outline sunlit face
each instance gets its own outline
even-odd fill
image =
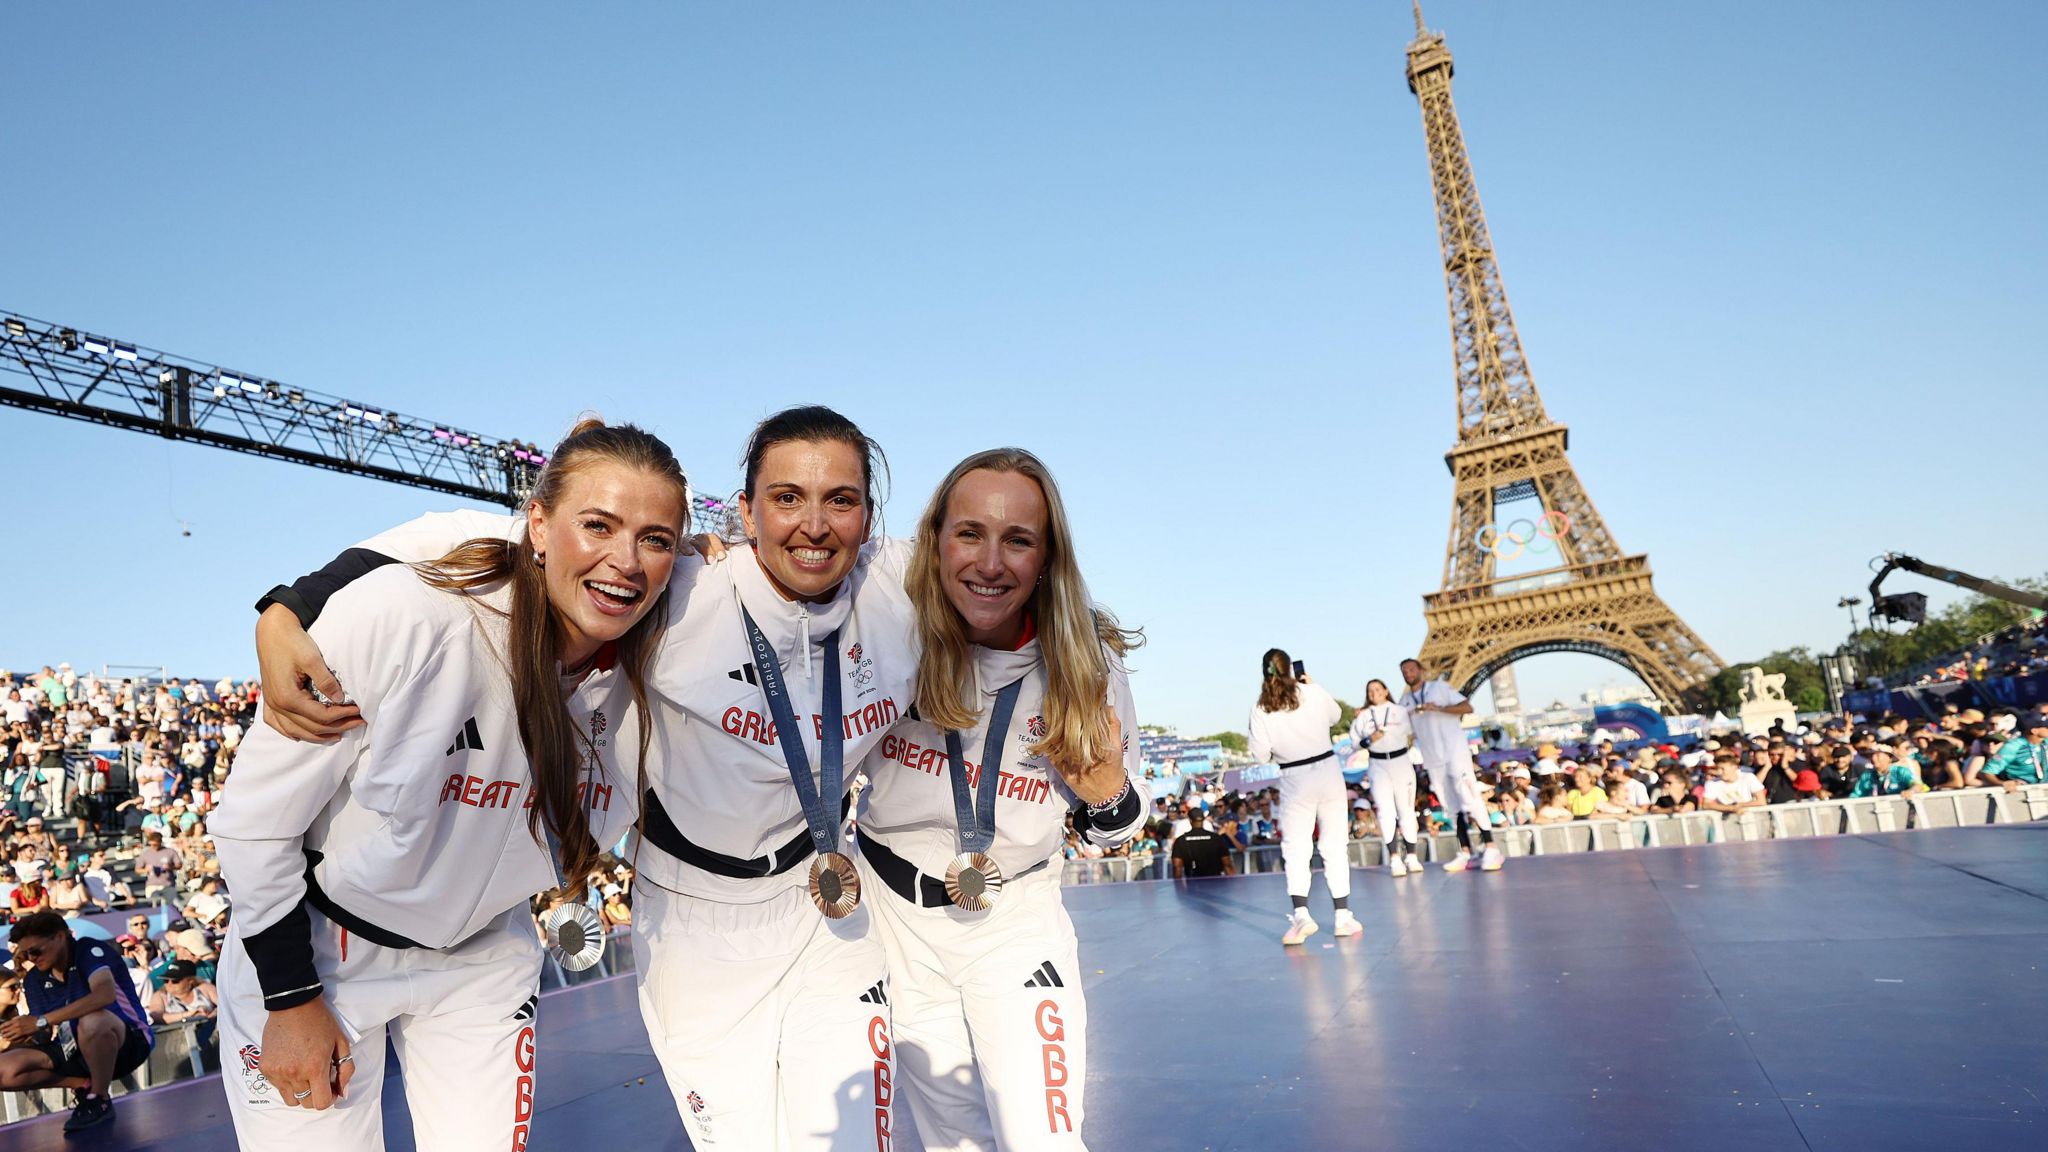
[[[560,659],[564,667],[576,667],[590,661],[602,644],[623,637],[648,611],[669,582],[684,521],[682,498],[675,484],[664,476],[601,458],[576,470],[566,480],[553,513],[534,503],[529,506],[529,539],[542,557],[546,589],[556,622],[563,630]]]
[[[964,622],[968,641],[988,646],[1013,647],[1022,631],[1025,612],[1047,562],[1047,506],[1038,482],[1018,472],[978,469],[962,476],[948,497],[940,528],[939,559],[943,592]]]
[[[816,601],[829,599],[854,566],[871,525],[862,456],[854,446],[840,441],[789,441],[773,445],[763,454],[753,493],[741,495],[741,517],[766,574],[786,598]]]
[[[1399,666],[1405,683],[1412,689],[1419,688],[1423,682],[1423,669],[1417,660],[1406,660]]]
[[[1368,683],[1367,692],[1367,701],[1369,705],[1379,705],[1388,703],[1390,699],[1390,694],[1387,688],[1381,683],[1377,681]]]

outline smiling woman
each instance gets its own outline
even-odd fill
[[[386,1034],[446,1079],[406,1100],[422,1144],[522,1146],[533,1083],[518,1067],[534,1040],[529,1004],[542,961],[526,906],[534,891],[580,882],[603,847],[618,842],[635,818],[647,751],[637,776],[622,772],[618,747],[600,734],[647,709],[647,670],[666,618],[665,596],[688,503],[684,474],[665,444],[637,428],[584,420],[555,449],[528,506],[525,539],[470,538],[418,565],[385,564],[332,595],[311,632],[365,721],[329,744],[295,743],[260,725],[243,742],[213,829],[236,911],[219,972],[222,1046],[241,1055],[228,1102],[242,1148],[310,1151],[377,1146]],[[349,1097],[357,1072],[372,1089]]]

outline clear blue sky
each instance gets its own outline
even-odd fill
[[[650,424],[674,443],[704,490],[730,491],[750,424],[790,402],[827,401],[858,419],[890,449],[901,526],[954,459],[1000,442],[1039,450],[1067,487],[1094,591],[1152,638],[1136,660],[1142,714],[1195,732],[1242,725],[1263,648],[1288,646],[1347,699],[1422,641],[1420,594],[1438,585],[1449,512],[1454,390],[1420,116],[1402,77],[1408,3],[1163,3],[22,5],[8,11],[0,307],[492,433],[550,442],[585,408]],[[1836,641],[1873,553],[1900,549],[1988,575],[2048,570],[2039,513],[2042,289],[2046,6],[2036,3],[1432,3],[1459,64],[1454,90],[1526,348],[1551,415],[1571,425],[1573,459],[1624,548],[1650,554],[1662,593],[1726,659]],[[210,676],[251,671],[249,602],[373,529],[449,503],[429,493],[0,408],[14,532],[0,569],[0,665],[160,663]],[[1566,696],[1623,674],[1589,657],[1524,662],[1524,700]]]

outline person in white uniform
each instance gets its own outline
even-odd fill
[[[1333,748],[1330,730],[1341,722],[1341,705],[1325,690],[1305,676],[1282,649],[1270,649],[1261,660],[1263,679],[1260,697],[1249,718],[1248,754],[1254,763],[1277,762],[1279,770],[1281,853],[1293,910],[1281,942],[1297,946],[1320,929],[1307,907],[1312,881],[1311,856],[1319,849],[1335,911],[1333,933],[1340,937],[1356,935],[1363,929],[1347,906],[1350,887],[1348,852],[1349,805],[1342,769]]]
[[[850,801],[852,772],[909,709],[915,643],[897,550],[862,548],[875,526],[879,449],[846,417],[820,406],[775,413],[756,428],[746,452],[741,516],[751,544],[720,564],[679,563],[662,647],[649,674],[652,729],[643,825],[628,850],[637,865],[633,937],[642,1021],[694,1146],[700,1149],[885,1150],[891,1147],[894,1063],[885,954],[840,827]],[[318,653],[301,643],[294,604],[348,578],[348,568],[381,563],[453,531],[474,533],[477,519],[448,513],[408,525],[340,558],[332,569],[272,593],[281,606],[266,611],[265,693],[274,705],[289,697],[302,730],[313,737],[354,718],[319,705],[298,684],[320,670]]]
[[[1356,745],[1367,749],[1369,788],[1391,875],[1400,878],[1422,869],[1415,851],[1419,833],[1416,805],[1416,782],[1413,735],[1406,710],[1394,701],[1386,684],[1375,678],[1366,685],[1366,704],[1356,712],[1350,733]]]
[[[1494,841],[1488,810],[1475,773],[1472,753],[1459,718],[1473,711],[1467,698],[1441,679],[1428,679],[1419,660],[1403,660],[1401,670],[1407,689],[1399,703],[1405,709],[1434,792],[1445,813],[1452,816],[1460,849],[1455,858],[1443,864],[1446,871],[1467,871],[1475,865],[1471,833],[1476,827],[1482,844],[1477,864],[1483,871],[1500,871],[1505,858]]]
[[[1061,899],[1060,865],[1068,816],[1095,844],[1122,844],[1140,826],[1149,803],[1134,738],[1136,717],[1122,656],[1141,639],[1088,600],[1058,488],[1042,462],[1018,448],[981,452],[957,465],[936,491],[919,522],[907,580],[922,643],[913,714],[869,757],[858,834],[873,912],[887,949],[899,1059],[897,1086],[928,1152],[1083,1150],[1086,1014],[1075,932]]]
[[[529,546],[475,539],[424,565],[383,567],[334,594],[312,634],[368,725],[326,744],[295,742],[259,725],[241,745],[231,782],[209,825],[236,907],[217,976],[226,1097],[241,1148],[301,1152],[382,1148],[381,1104],[387,1036],[397,1051],[417,1146],[446,1151],[524,1148],[533,1112],[536,998],[542,958],[528,904],[535,892],[580,880],[636,817],[636,774],[623,770],[606,729],[637,708],[688,506],[686,479],[667,446],[638,429],[585,421],[557,446],[525,512]]]

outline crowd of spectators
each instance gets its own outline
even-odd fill
[[[1840,715],[1755,736],[1718,733],[1681,750],[1677,745],[1645,743],[1623,752],[1611,741],[1567,747],[1545,744],[1518,758],[1499,759],[1479,773],[1495,826],[1610,820],[1701,812],[1733,813],[1767,805],[1996,786],[2009,791],[2048,780],[2048,702],[2034,708],[1988,715],[1978,709],[1949,707],[1935,720],[1913,720],[1890,714],[1858,723]],[[1191,786],[1184,796],[1156,797],[1152,817],[1128,844],[1106,851],[1069,832],[1066,855],[1070,859],[1129,857],[1135,866],[1160,861],[1156,876],[1218,875],[1205,864],[1187,862],[1179,842],[1194,830],[1203,857],[1212,838],[1237,859],[1253,861],[1250,849],[1279,845],[1275,787],[1228,793],[1212,781]],[[1352,784],[1352,840],[1379,840],[1379,819],[1362,784]],[[1431,832],[1449,832],[1451,825],[1418,766],[1417,810],[1421,825]]]
[[[1915,686],[1962,681],[1983,681],[1996,677],[2025,677],[2048,671],[2048,616],[2017,624],[1985,638],[1976,645],[1951,654],[1905,677],[1903,683]]]

